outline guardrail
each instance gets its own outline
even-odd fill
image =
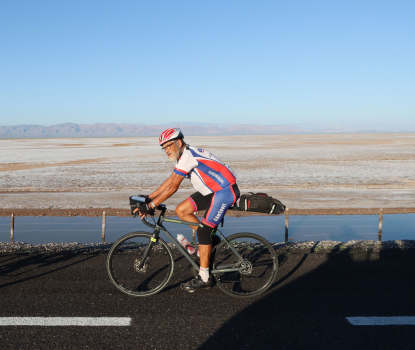
[[[11,213],[10,218],[10,242],[14,242],[15,224],[15,220],[16,216],[15,213]],[[105,243],[106,235],[106,211],[103,211],[102,213],[101,238],[102,242]]]
[[[378,211],[379,220],[378,225],[378,241],[382,241],[383,220],[383,215],[384,209],[380,208]],[[286,208],[284,215],[285,215],[285,242],[288,242],[289,238],[288,232],[289,224],[289,213],[290,209]],[[345,214],[335,214],[338,215],[351,215],[347,213]],[[365,215],[374,215],[372,214],[362,214]],[[295,214],[298,215],[300,214]]]
[[[285,242],[289,241],[289,216],[310,215],[378,215],[378,241],[382,241],[383,223],[383,217],[385,213],[390,214],[415,213],[415,209],[409,208],[404,210],[400,209],[400,210],[388,208],[389,209],[359,209],[359,213],[352,209],[333,209],[325,210],[327,214],[318,214],[316,210],[312,211],[312,210],[286,208],[285,214],[280,214],[285,216]],[[99,215],[96,209],[94,209],[93,214],[88,216],[101,216],[102,217],[101,230],[101,239],[104,244],[106,240],[107,215],[109,211],[109,215],[120,216],[129,216],[129,211],[119,210],[114,211],[110,209],[102,210]],[[13,242],[15,238],[15,225],[16,213],[12,212],[10,215],[10,241]],[[76,210],[65,211],[65,213],[57,211],[54,216],[77,216],[82,214],[76,212]],[[29,216],[23,214],[23,212],[20,212],[21,216]],[[47,216],[49,215],[42,214],[42,216]],[[319,210],[320,213],[323,210]]]

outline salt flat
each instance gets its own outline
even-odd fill
[[[368,208],[415,207],[415,134],[407,134],[334,134],[223,136],[192,136],[185,139],[190,145],[207,148],[232,167],[237,175],[239,186],[242,192],[255,191],[267,192],[281,200],[290,208]],[[170,174],[173,166],[158,146],[156,137],[129,138],[27,139],[0,140],[0,208],[127,208],[128,195],[150,192]],[[191,184],[185,180],[184,186],[166,204],[175,204],[184,199],[192,192]]]

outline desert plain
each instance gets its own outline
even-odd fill
[[[340,134],[331,134],[212,136],[190,136],[185,139],[189,145],[206,148],[229,165],[235,171],[241,192],[265,192],[281,200],[288,208],[302,210],[393,208],[404,211],[415,208],[415,133]],[[128,208],[128,197],[133,194],[148,194],[169,176],[174,166],[167,158],[158,145],[157,137],[137,137],[133,138],[79,138],[35,139],[0,139],[0,210],[42,209],[51,211],[62,209]],[[177,193],[165,203],[171,208],[193,192],[190,182],[186,179]]]

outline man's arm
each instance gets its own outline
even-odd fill
[[[149,195],[149,198],[153,200],[152,201],[155,206],[157,206],[162,203],[176,192],[180,186],[181,182],[183,181],[184,177],[175,173],[172,173],[170,177],[166,179],[158,189]]]
[[[171,176],[169,176],[154,192],[149,195],[149,198],[152,199],[156,198],[158,196],[167,189],[171,180],[170,179]]]

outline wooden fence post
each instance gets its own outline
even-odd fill
[[[107,212],[103,211],[102,220],[102,242],[105,243],[105,239],[106,223],[106,213]]]
[[[289,210],[290,209],[286,208],[285,213],[285,241],[287,244],[288,240],[288,234],[289,218],[289,213],[288,215]]]
[[[382,236],[383,220],[383,209],[380,209],[379,216],[378,233],[378,241],[382,241]]]
[[[11,215],[10,233],[10,241],[13,242],[14,242],[14,231],[15,217],[13,212]]]

